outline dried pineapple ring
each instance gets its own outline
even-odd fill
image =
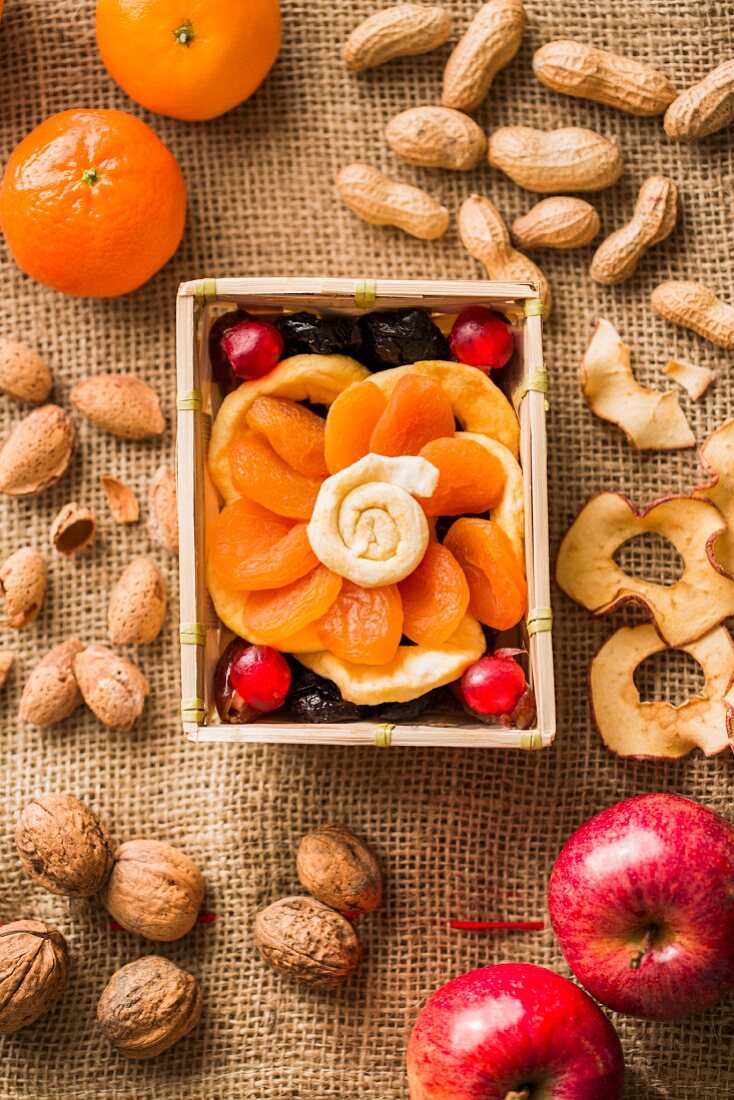
[[[646,658],[667,648],[651,625],[624,627],[615,632],[604,644],[591,663],[589,685],[592,713],[599,732],[606,745],[618,755],[650,759],[679,758],[698,746],[708,756],[725,750],[730,741],[732,709],[734,702],[734,647],[728,631],[723,627],[717,627],[695,641],[678,647],[691,656],[701,665],[705,675],[705,684],[701,692],[677,706],[663,700],[642,701],[633,679],[635,670]]]
[[[491,518],[504,532],[508,537],[519,562],[524,565],[525,558],[524,549],[524,485],[521,467],[508,448],[496,440],[482,434],[467,432],[456,432],[456,438],[472,440],[480,444],[501,462],[505,475],[505,485],[499,502],[491,511]]]
[[[376,454],[370,454],[328,478],[321,486],[307,531],[312,549],[321,562],[335,572],[364,587],[371,588],[397,583],[413,571],[422,559],[429,541],[429,529],[425,515],[415,496],[431,496],[438,482],[438,469],[425,459],[415,456],[388,457]]]
[[[718,509],[708,501],[679,496],[662,499],[641,511],[618,493],[600,493],[586,503],[562,541],[558,554],[556,575],[559,586],[574,600],[597,615],[604,614],[629,601],[641,604],[650,614],[661,638],[671,646],[681,646],[702,635],[734,612],[734,580],[722,571],[714,558],[712,546],[727,524]],[[646,532],[658,533],[672,543],[684,562],[684,572],[676,583],[667,585],[627,575],[612,559],[616,550],[633,537]]]
[[[519,442],[519,423],[513,407],[499,388],[481,371],[474,367],[451,361],[423,361],[383,371],[371,376],[370,381],[381,388],[388,398],[399,380],[408,374],[417,374],[429,377],[440,385],[451,404],[454,414],[460,425],[466,431],[485,435],[500,442],[510,450],[513,456],[517,457]]]
[[[470,615],[466,615],[453,635],[441,645],[431,647],[417,646],[400,646],[394,659],[387,664],[379,667],[355,664],[336,657],[328,651],[299,655],[299,661],[314,672],[335,682],[345,700],[360,705],[377,705],[388,702],[409,702],[431,690],[456,680],[470,665],[485,653],[486,643],[480,624]]]
[[[370,372],[361,364],[347,356],[333,355],[300,354],[281,361],[269,374],[260,379],[244,383],[225,398],[213,424],[208,460],[210,472],[215,485],[228,504],[239,496],[232,482],[228,454],[230,446],[237,436],[246,429],[246,416],[256,398],[263,395],[287,397],[296,402],[305,401],[330,406],[337,396],[350,385],[368,378]]]
[[[246,616],[246,601],[248,593],[232,589],[223,582],[212,569],[207,568],[207,585],[217,616],[224,625],[237,636],[254,644],[269,645],[283,652],[293,653],[312,652],[320,649],[321,645],[320,639],[311,628],[307,627],[284,639],[276,645],[250,628]]]

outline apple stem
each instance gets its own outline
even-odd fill
[[[531,1100],[531,1095],[528,1089],[524,1089],[519,1092],[513,1090],[506,1095],[505,1100]]]
[[[656,926],[650,926],[646,930],[641,949],[632,955],[630,962],[630,967],[633,971],[639,969],[646,955],[653,947],[659,931]]]

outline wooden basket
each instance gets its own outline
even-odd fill
[[[546,456],[546,377],[542,349],[542,309],[538,288],[530,284],[481,281],[415,281],[328,279],[207,279],[180,285],[177,302],[178,422],[177,452],[180,543],[182,711],[185,734],[193,741],[313,744],[357,744],[482,747],[536,749],[550,745],[555,735],[555,707],[551,627]],[[530,611],[522,628],[522,640],[529,652],[529,679],[537,698],[537,727],[523,731],[482,724],[462,715],[422,715],[414,725],[366,721],[325,724],[300,723],[277,716],[246,725],[220,724],[213,705],[213,671],[221,649],[222,629],[213,608],[205,582],[205,529],[220,507],[219,496],[207,472],[206,456],[212,420],[221,400],[212,376],[207,347],[210,322],[226,309],[238,306],[257,312],[314,310],[356,314],[372,308],[418,307],[453,314],[476,302],[499,308],[513,323],[517,348],[508,384],[520,418],[520,461],[524,472],[526,556]]]

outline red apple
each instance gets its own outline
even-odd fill
[[[679,1018],[713,1005],[734,987],[734,829],[722,817],[688,798],[663,793],[639,796],[614,805],[586,822],[564,845],[552,871],[549,888],[549,905],[552,924],[571,970],[596,999],[615,1010],[644,1018],[663,1020]]]
[[[433,994],[418,1017],[409,1041],[407,1059],[411,1100],[618,1100],[622,1096],[624,1069],[622,1049],[614,1028],[591,998],[570,981],[540,966],[518,963],[505,963],[471,971],[453,980]]]

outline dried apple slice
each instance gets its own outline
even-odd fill
[[[703,690],[677,706],[662,700],[642,701],[634,681],[634,671],[648,657],[665,650],[666,646],[651,625],[619,628],[604,644],[590,663],[589,692],[593,717],[603,741],[614,752],[622,756],[650,759],[672,759],[682,757],[697,746],[708,756],[723,751],[731,742],[731,724],[734,701],[734,646],[729,632],[721,625],[695,641],[678,647],[695,659],[703,669],[705,680]]]
[[[709,483],[693,490],[692,496],[712,502],[719,508],[727,527],[714,542],[713,551],[717,562],[728,572],[734,574],[734,419],[726,422],[716,429],[701,447],[699,458],[710,479]]]
[[[629,347],[625,345],[611,323],[603,319],[598,322],[581,364],[580,379],[583,392],[593,412],[600,418],[618,425],[632,444],[639,450],[669,450],[694,446],[695,438],[679,404],[679,397],[674,391],[662,392],[651,390],[638,383],[632,372]]]
[[[701,398],[715,378],[715,372],[709,368],[702,367],[685,360],[670,359],[664,369],[664,373],[680,386],[687,391],[693,400],[697,400]]]
[[[558,554],[556,575],[559,586],[573,599],[596,615],[605,614],[630,601],[640,604],[652,619],[660,637],[670,646],[681,646],[702,635],[734,612],[734,581],[715,560],[713,548],[717,538],[725,529],[725,521],[717,507],[709,501],[683,496],[673,496],[660,500],[642,511],[619,493],[601,493],[588,501],[563,539]],[[677,582],[667,585],[627,575],[614,561],[613,555],[628,540],[646,532],[654,532],[670,541],[684,561],[684,571]]]

